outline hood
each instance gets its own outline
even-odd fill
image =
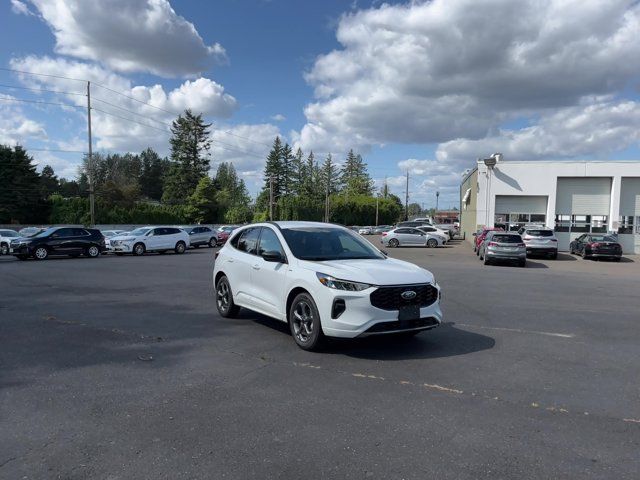
[[[427,283],[433,283],[434,277],[432,273],[412,263],[390,258],[382,260],[372,259],[361,260],[357,259],[322,261],[317,262],[301,261],[301,266],[307,269],[333,276],[339,279],[378,285],[397,285]]]

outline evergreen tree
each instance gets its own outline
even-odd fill
[[[159,200],[162,198],[164,179],[165,173],[168,173],[164,170],[168,168],[167,161],[163,160],[152,148],[148,148],[140,153],[141,169],[139,182],[140,186],[140,191],[143,196],[155,200]]]
[[[304,195],[305,185],[305,179],[309,176],[310,170],[308,174],[307,164],[304,162],[302,149],[298,148],[293,158],[291,172],[291,193],[296,196],[300,196]]]
[[[341,189],[348,195],[372,195],[373,191],[373,183],[367,171],[367,166],[360,155],[349,150],[345,163],[341,169],[340,180]]]
[[[283,176],[283,166],[282,162],[283,150],[283,146],[279,137],[276,137],[272,148],[267,157],[264,172],[264,183],[263,192],[267,191],[267,203],[269,198],[268,193],[270,189],[270,184],[272,178],[273,180],[273,190],[274,202],[282,195],[284,188],[282,182]]]
[[[48,214],[48,207],[42,196],[42,183],[33,160],[21,146],[12,147],[0,145],[0,223],[9,223],[16,222],[20,223],[41,222],[45,221]]]
[[[302,172],[303,173],[302,178],[301,190],[300,194],[309,198],[314,198],[312,199],[318,198],[319,186],[316,182],[320,179],[315,175],[317,166],[313,152],[312,150],[308,156]]]
[[[282,186],[282,195],[287,195],[291,194],[292,190],[293,178],[293,168],[294,156],[291,148],[287,142],[282,149],[282,153],[281,162],[282,166],[280,174],[278,181]]]
[[[331,154],[328,154],[322,166],[321,177],[321,183],[322,189],[320,193],[323,198],[326,193],[327,189],[327,184],[330,195],[338,191],[340,184],[340,174],[337,167],[333,161]]]
[[[41,181],[42,197],[46,199],[53,194],[58,193],[60,185],[60,183],[52,167],[48,165],[45,165],[42,170],[41,175]]]
[[[209,137],[211,124],[205,124],[201,114],[195,115],[188,109],[174,121],[171,128],[172,135],[170,139],[171,153],[171,167],[166,178],[166,184],[162,199],[169,202],[180,202],[193,193],[201,178],[206,175],[209,170],[210,162],[209,153],[211,142]]]
[[[216,191],[215,185],[213,181],[209,176],[206,175],[201,177],[193,193],[188,197],[187,204],[187,215],[190,220],[197,223],[213,223],[216,219],[217,214]]]

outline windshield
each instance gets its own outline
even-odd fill
[[[494,241],[500,243],[521,243],[522,241],[521,237],[518,235],[494,235],[491,237],[491,241]]]
[[[138,228],[128,233],[127,235],[136,236],[140,236],[145,234],[151,230],[150,228]]]
[[[346,259],[384,259],[385,257],[367,241],[362,239],[347,229],[331,227],[305,227],[297,228],[282,229],[282,233],[294,256],[303,260],[320,261]]]
[[[547,237],[552,237],[553,235],[553,231],[549,230],[528,230],[527,233],[532,236]]]
[[[616,242],[616,239],[610,236],[606,235],[591,235],[591,241],[598,242]]]
[[[31,236],[35,238],[40,237],[46,237],[58,230],[58,228],[56,227],[52,227],[47,229],[39,231],[39,232]]]

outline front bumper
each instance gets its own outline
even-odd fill
[[[419,309],[419,319],[398,321],[399,310],[385,310],[375,307],[371,304],[370,295],[378,287],[374,287],[358,292],[336,290],[324,287],[318,293],[317,304],[319,309],[324,334],[328,336],[348,338],[363,336],[386,334],[407,331],[432,329],[440,325],[443,319],[443,315],[440,306],[441,292],[437,284],[438,294],[435,302]],[[345,306],[344,312],[336,318],[332,318],[333,301],[338,299],[344,300]]]
[[[33,250],[29,247],[31,246],[26,244],[22,244],[20,245],[14,246],[10,246],[9,249],[9,254],[19,256],[27,255],[28,256],[33,254]]]
[[[127,244],[111,245],[111,244],[107,247],[107,251],[111,253],[131,253],[132,251],[132,244]]]

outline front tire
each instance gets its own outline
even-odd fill
[[[388,246],[391,248],[395,248],[399,246],[399,241],[396,239],[391,239],[390,241],[389,239]]]
[[[137,256],[141,256],[145,254],[146,249],[143,243],[136,243],[133,248],[132,251],[133,254]]]
[[[324,339],[319,313],[313,298],[307,293],[300,293],[294,298],[289,311],[289,324],[292,335],[297,345],[304,350],[311,351],[317,350],[321,345]]]
[[[211,238],[208,243],[209,248],[215,248],[213,247],[217,246],[217,240],[215,238]]]
[[[234,302],[231,288],[228,280],[226,276],[222,276],[216,283],[216,305],[219,313],[222,317],[229,318],[233,318],[238,315],[240,308]]]
[[[47,259],[48,255],[48,250],[44,247],[37,247],[35,251],[34,252],[34,257],[38,260],[43,260]]]
[[[9,252],[9,247],[6,243],[2,243],[2,244],[0,247],[0,254],[3,255],[7,255]]]
[[[174,250],[176,254],[183,254],[186,250],[186,244],[183,242],[181,241],[177,243]]]

